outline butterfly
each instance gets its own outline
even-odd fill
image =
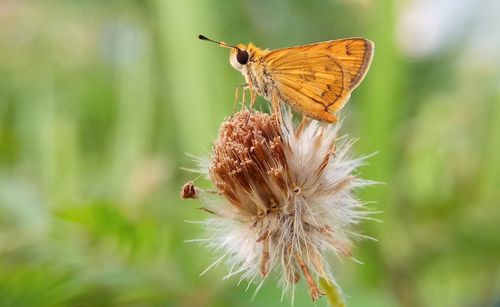
[[[363,38],[348,38],[321,42],[273,50],[263,50],[250,43],[246,46],[242,44],[232,45],[210,39],[203,35],[198,35],[199,39],[209,41],[230,49],[230,64],[242,73],[246,82],[244,86],[250,88],[251,106],[255,100],[255,93],[263,97],[272,104],[273,113],[279,113],[281,101],[288,104],[296,111],[311,118],[330,123],[334,123],[338,120],[336,114],[348,101],[352,92],[363,80],[371,64],[374,51],[374,42]]]

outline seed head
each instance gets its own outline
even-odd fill
[[[291,113],[286,109],[281,122],[273,115],[257,112],[242,111],[235,114],[222,124],[208,168],[203,168],[216,187],[216,194],[189,186],[183,188],[184,194],[191,195],[191,191],[196,191],[206,210],[214,215],[206,224],[209,235],[207,239],[208,245],[219,251],[223,251],[223,255],[214,265],[225,259],[231,268],[227,277],[241,273],[241,279],[248,278],[252,280],[259,274],[264,280],[272,269],[282,276],[284,292],[303,276],[308,284],[313,302],[323,294],[317,286],[317,277],[333,280],[325,256],[330,250],[340,255],[351,256],[352,236],[359,236],[350,228],[371,213],[363,209],[363,204],[352,193],[355,188],[371,184],[370,181],[359,179],[355,174],[357,167],[361,165],[364,158],[352,159],[350,152],[353,141],[346,138],[337,138],[339,125],[325,125],[313,120],[304,119],[298,127],[294,126]]]

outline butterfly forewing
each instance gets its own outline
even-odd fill
[[[351,38],[335,41],[327,42],[328,46],[326,49],[332,52],[337,61],[340,63],[349,82],[349,89],[352,90],[356,88],[365,76],[371,63],[373,56],[373,42],[360,38]],[[321,51],[321,48],[317,49]]]
[[[367,40],[358,38],[350,38],[276,50],[268,53],[264,58],[269,70],[270,77],[274,80],[279,96],[300,111],[312,117],[322,120],[335,121],[335,116],[328,114],[328,110],[334,112],[340,110],[349,98],[352,90],[357,87],[364,77],[370,65],[373,53],[373,43]]]

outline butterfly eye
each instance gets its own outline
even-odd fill
[[[249,56],[248,52],[245,50],[238,50],[236,57],[237,61],[241,64],[244,65],[248,62]]]

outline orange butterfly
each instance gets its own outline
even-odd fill
[[[298,112],[315,119],[331,123],[338,122],[335,113],[343,107],[350,97],[351,93],[361,82],[367,73],[373,57],[374,45],[371,41],[361,38],[349,38],[322,42],[274,50],[262,50],[250,43],[246,46],[241,44],[235,46],[212,40],[200,34],[199,39],[213,42],[224,47],[231,48],[230,57],[230,64],[244,75],[246,82],[245,86],[250,89],[251,105],[255,102],[255,92],[271,102],[275,113],[280,113],[280,102],[285,102]]]

